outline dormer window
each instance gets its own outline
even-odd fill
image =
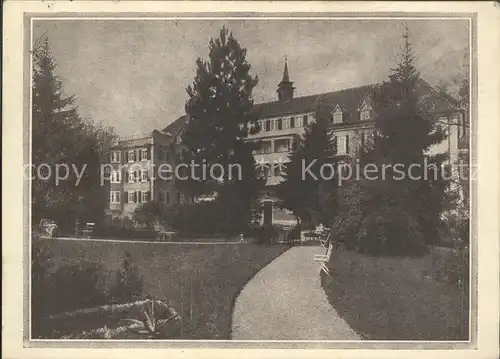
[[[365,121],[370,119],[370,113],[371,109],[369,105],[368,105],[366,101],[363,101],[362,105],[360,107],[360,121]]]
[[[343,122],[343,112],[339,105],[338,104],[332,114],[333,123],[335,124],[339,124]]]

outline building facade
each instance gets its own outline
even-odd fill
[[[190,202],[190,198],[176,188],[173,171],[179,162],[182,151],[181,140],[176,132],[171,133],[154,130],[149,134],[129,137],[120,139],[117,144],[110,149],[110,166],[108,174],[110,184],[109,203],[109,214],[113,217],[133,217],[134,211],[144,203],[153,202],[157,203],[162,211],[177,205]]]
[[[248,141],[257,141],[260,147],[253,153],[257,163],[278,164],[287,162],[294,146],[298,144],[305,132],[305,128],[316,120],[314,115],[320,107],[329,114],[331,124],[330,129],[338,155],[355,157],[362,146],[367,144],[374,129],[375,121],[372,105],[372,95],[379,84],[374,84],[307,96],[294,97],[295,85],[290,79],[288,65],[285,59],[282,81],[278,84],[276,101],[256,104],[254,110],[258,119],[260,132],[248,135]],[[450,165],[460,162],[468,155],[468,134],[463,112],[451,99],[437,92],[425,80],[418,80],[417,91],[420,99],[426,103],[447,134],[446,140],[430,149],[430,154],[448,152]],[[110,208],[115,213],[130,215],[137,206],[138,201],[151,200],[170,206],[187,201],[183,194],[175,189],[174,182],[160,182],[140,176],[140,181],[136,181],[138,174],[129,175],[122,184],[111,183]],[[117,147],[112,149],[111,159],[116,151],[121,152],[119,163],[151,162],[157,165],[171,161],[175,156],[162,157],[160,154],[168,148],[174,153],[179,150],[182,134],[188,122],[188,118],[185,114],[170,124],[160,132],[155,130],[151,135],[143,138],[120,141]],[[267,191],[263,197],[267,210],[264,214],[264,222],[295,223],[295,218],[288,212],[273,208],[272,188],[282,181],[282,173],[276,170],[277,166],[269,166],[262,174],[266,179]]]

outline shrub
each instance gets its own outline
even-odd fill
[[[80,259],[73,263],[61,266],[53,273],[54,303],[54,309],[60,312],[81,308],[84,308],[107,303],[109,297],[106,288],[106,275],[102,266],[94,262],[83,259]]]
[[[284,231],[280,227],[271,225],[264,225],[255,229],[255,236],[254,234],[256,244],[270,244],[275,243],[281,238],[279,237],[284,237]]]
[[[118,224],[114,223],[109,225],[104,225],[97,227],[94,231],[94,236],[101,238],[108,238],[131,239],[153,239],[157,236],[154,230],[150,228],[136,228],[123,224]]]
[[[142,294],[143,284],[143,279],[140,275],[137,266],[133,265],[131,254],[127,251],[125,251],[123,257],[121,268],[117,270],[115,274],[116,278],[116,281],[110,292],[114,302],[123,302],[132,300]]]
[[[43,245],[43,240],[39,234],[40,233],[33,232],[32,239],[32,256],[31,269],[32,273],[31,280],[31,298],[32,318],[33,326],[38,325],[38,319],[51,312],[54,308],[54,291],[51,273],[53,267],[52,258],[52,252]]]
[[[141,205],[135,209],[134,214],[134,221],[143,226],[151,228],[161,213],[158,203],[154,202],[146,202]]]
[[[292,230],[287,233],[287,241],[291,241],[295,240],[300,239],[302,229],[300,224],[298,224],[294,226]]]

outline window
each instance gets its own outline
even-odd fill
[[[149,202],[150,196],[150,192],[148,191],[142,191],[141,196],[142,194],[142,203],[144,203]]]
[[[114,163],[120,163],[121,161],[121,151],[112,151],[111,154],[111,162]]]
[[[133,203],[137,202],[135,200],[135,192],[128,192],[128,203]]]
[[[308,115],[303,115],[303,126],[306,127],[308,126]]]
[[[290,128],[295,128],[295,117],[292,116],[289,121],[290,123]]]
[[[369,120],[370,118],[370,108],[366,102],[364,100],[360,108],[360,120],[362,121]]]
[[[368,110],[362,110],[360,113],[360,120],[369,120],[370,118],[370,111]]]
[[[282,130],[283,128],[283,121],[281,118],[275,121],[277,121],[277,130]]]
[[[458,125],[459,124],[458,128],[459,130],[459,138],[461,139],[465,137],[466,137],[467,131],[467,125],[466,120],[464,115],[460,115],[457,121]]]
[[[111,183],[120,183],[121,181],[121,172],[119,171],[113,171],[111,175]]]
[[[141,161],[147,161],[148,159],[148,150],[146,149],[141,149],[140,153],[141,155]]]
[[[275,141],[275,152],[289,152],[290,150],[290,140],[288,139],[280,139]]]
[[[120,203],[120,192],[118,191],[111,191],[110,194],[110,203],[117,204],[115,203]]]
[[[348,150],[348,146],[347,142],[348,140],[348,136],[336,136],[337,150],[337,154],[339,155],[343,155],[347,154]]]
[[[267,132],[271,131],[271,120],[267,120],[265,123],[265,131]]]
[[[272,152],[272,145],[271,141],[263,141],[261,145],[261,153],[264,154],[268,154]]]
[[[185,202],[185,197],[183,193],[181,192],[179,192],[179,203],[182,204]]]
[[[141,173],[141,180],[142,182],[146,182],[148,179],[148,171],[146,170],[142,170]]]
[[[168,191],[166,191],[165,196],[166,194],[165,199],[166,203],[169,203],[170,201],[170,192]]]
[[[333,119],[333,123],[337,124],[342,123],[343,119],[343,113],[341,112],[336,112],[335,114],[334,112]]]
[[[295,122],[296,127],[301,127],[303,126],[302,117],[296,117],[296,124]]]
[[[134,150],[130,150],[129,152],[128,150],[128,162],[135,162],[135,152]]]

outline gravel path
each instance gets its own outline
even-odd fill
[[[320,282],[319,267],[313,260],[313,254],[322,254],[325,250],[318,247],[293,247],[261,270],[247,283],[236,300],[233,313],[232,332],[232,340],[357,340],[361,339],[337,313],[329,303]]]

